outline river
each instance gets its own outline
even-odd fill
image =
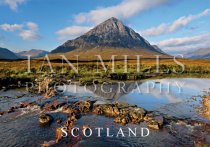
[[[169,79],[149,80],[138,82],[120,82],[118,83],[93,86],[87,86],[87,87],[75,85],[59,86],[58,89],[63,92],[58,96],[48,99],[42,99],[42,96],[28,93],[23,89],[9,90],[0,92],[0,111],[6,111],[11,107],[17,105],[21,102],[31,102],[36,101],[41,106],[54,100],[71,102],[90,99],[95,100],[99,104],[107,103],[124,102],[141,107],[149,111],[156,111],[161,114],[166,115],[171,118],[175,117],[184,120],[186,119],[197,120],[210,124],[210,121],[202,116],[195,108],[198,108],[202,106],[202,96],[209,92],[210,84],[210,79],[204,79],[184,78],[182,79]],[[139,133],[141,132],[137,130],[137,136],[127,137],[107,137],[107,133],[105,130],[101,132],[101,137],[97,137],[96,132],[90,137],[76,137],[78,138],[68,137],[62,139],[59,143],[54,146],[105,146],[191,146],[195,145],[195,139],[201,137],[200,132],[196,134],[190,126],[175,126],[172,127],[176,134],[173,133],[164,128],[160,130],[150,130],[150,133],[148,137],[142,137]],[[38,118],[41,111],[39,107],[33,106],[34,107],[20,109],[17,111],[0,116],[0,147],[21,146],[41,146],[46,141],[48,142],[55,139],[55,129],[63,124],[58,125],[55,121],[49,126],[45,127],[41,127],[38,122]],[[103,128],[110,128],[110,134],[115,134],[121,127],[126,135],[128,133],[128,128],[140,130],[142,127],[146,127],[145,123],[137,124],[129,124],[125,126],[114,123],[112,118],[90,114],[86,114],[76,122],[76,127],[80,127],[84,125],[88,125],[92,128],[102,127]],[[58,119],[65,120],[67,116],[59,111],[49,112],[55,120]],[[208,143],[208,136],[210,139],[210,134],[206,133],[205,136]]]

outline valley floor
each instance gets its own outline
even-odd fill
[[[49,62],[39,59],[35,59],[30,61],[30,65],[27,60],[13,61],[0,61],[0,87],[4,87],[10,85],[16,86],[25,85],[25,82],[34,82],[37,78],[45,76],[54,75],[58,78],[63,78],[69,80],[78,81],[82,85],[86,84],[91,85],[93,82],[100,83],[112,81],[125,81],[142,80],[152,78],[184,78],[182,77],[191,78],[210,78],[210,60],[204,59],[178,59],[175,62],[174,59],[161,59],[158,66],[156,59],[141,59],[141,61],[133,60],[128,60],[127,63],[121,60],[114,63],[114,71],[113,68],[113,63],[109,61],[102,62],[98,61],[81,62],[75,63],[75,61],[70,61],[75,69],[73,69],[65,60],[62,64],[59,60],[53,60]],[[77,69],[78,73],[75,71]],[[30,73],[27,72],[30,71]]]

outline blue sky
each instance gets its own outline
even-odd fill
[[[24,50],[37,49],[42,49],[50,51],[63,43],[67,40],[72,39],[81,35],[96,25],[113,16],[118,18],[139,33],[152,44],[156,44],[165,51],[171,53],[184,53],[201,48],[210,47],[210,0],[204,0],[140,0],[93,0],[89,1],[85,0],[0,0],[0,47],[5,47],[16,52]]]

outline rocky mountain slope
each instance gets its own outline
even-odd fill
[[[146,40],[133,30],[130,28],[126,26],[119,20],[115,18],[111,18],[100,24],[88,32],[81,36],[73,40],[69,40],[51,52],[52,54],[57,53],[63,53],[72,52],[67,54],[70,54],[68,55],[79,53],[84,56],[88,56],[88,52],[91,51],[91,53],[95,53],[96,54],[100,53],[101,54],[104,52],[116,52],[118,53],[117,49],[121,49],[121,54],[125,53],[124,52],[123,49],[127,51],[125,52],[130,52],[133,56],[135,51],[136,52],[141,53],[146,53],[150,55],[155,54],[162,55],[166,55],[165,53],[153,46]]]

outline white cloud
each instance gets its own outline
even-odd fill
[[[86,22],[97,24],[102,22],[112,17],[116,17],[120,19],[123,19],[128,18],[135,15],[136,14],[148,9],[159,5],[164,4],[170,0],[155,0],[151,1],[147,0],[122,0],[122,2],[116,5],[107,7],[100,8],[93,10],[90,11],[86,13],[80,13],[76,15],[75,14],[74,20],[75,22],[80,24],[83,23],[88,23]],[[81,26],[70,26],[68,27],[67,27],[57,31],[56,33],[59,37],[59,40],[73,39],[85,33],[91,29],[93,27]]]
[[[24,24],[2,24],[0,25],[0,29],[1,29],[7,32],[14,32],[18,34],[23,40],[36,40],[40,38],[40,35],[38,33],[38,25],[32,22],[28,22]]]
[[[40,38],[40,35],[38,33],[38,25],[32,22],[28,22],[27,24],[26,22],[26,26],[29,28],[26,30],[21,30],[19,34],[20,37],[24,40],[36,40]]]
[[[13,32],[19,30],[21,30],[23,26],[24,25],[18,24],[2,24],[1,26],[0,24],[0,29],[4,30],[5,31]]]
[[[177,38],[173,38],[161,41],[157,43],[156,44],[165,51],[171,52],[184,51],[188,51],[192,50],[197,49],[208,47],[210,46],[210,33],[206,34],[204,34],[195,36],[187,37]]]
[[[38,25],[32,22],[29,22],[25,25],[27,25],[29,29],[34,30],[38,30]]]
[[[204,10],[204,11],[200,13],[195,15],[183,16],[174,21],[174,22],[170,24],[171,23],[163,23],[156,27],[153,27],[149,29],[141,31],[141,34],[144,36],[154,36],[170,33],[177,31],[177,30],[182,28],[186,26],[191,22],[194,20],[195,20],[201,17],[205,16],[209,14],[210,9],[208,9]]]
[[[22,30],[19,34],[20,37],[24,40],[36,40],[40,38],[41,37],[37,34],[38,33],[33,30]]]
[[[19,5],[25,2],[27,0],[1,0],[1,4],[2,3],[9,6],[10,8],[11,9],[15,11],[17,10],[18,5]]]
[[[62,40],[73,39],[80,36],[81,35],[89,31],[92,27],[80,26],[69,26],[71,27],[67,27],[60,30],[55,33],[59,36],[59,40]]]
[[[78,23],[91,22],[96,24],[100,23],[105,20],[112,17],[116,17],[120,19],[124,19],[136,15],[136,14],[148,9],[165,3],[169,1],[170,0],[123,0],[120,4],[113,6],[103,8],[99,8],[94,10],[92,10],[86,13],[81,13],[75,16],[75,21]]]

